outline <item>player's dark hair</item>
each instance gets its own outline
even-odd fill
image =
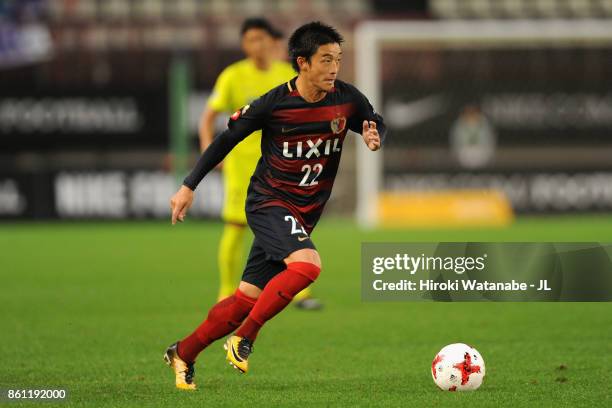
[[[304,25],[298,28],[290,37],[288,47],[292,65],[296,72],[299,72],[299,66],[296,59],[301,56],[310,62],[311,58],[317,51],[320,46],[332,43],[336,43],[340,45],[344,40],[342,36],[337,30],[330,26],[320,22],[316,21]]]
[[[274,38],[278,38],[279,32],[267,19],[260,17],[253,17],[251,18],[247,18],[242,24],[240,33],[242,37],[249,29],[261,29],[265,31]]]

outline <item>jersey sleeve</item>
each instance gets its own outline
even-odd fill
[[[219,76],[213,88],[213,90],[207,102],[207,106],[214,111],[219,112],[230,112],[232,109],[230,88],[231,90],[232,73],[231,69],[225,69]]]
[[[375,111],[366,96],[361,93],[360,91],[353,87],[350,87],[353,93],[353,97],[356,101],[356,111],[349,121],[349,129],[361,135],[363,128],[363,120],[373,121],[377,124],[377,129],[381,139],[381,144],[385,142],[387,133],[387,129],[382,116]]]
[[[243,107],[234,113],[230,118],[228,122],[228,128],[215,138],[208,148],[202,154],[191,173],[184,180],[183,184],[193,190],[195,190],[197,186],[208,172],[210,172],[216,165],[220,163],[235,146],[256,130],[262,129],[272,110],[274,102],[274,96],[269,93],[257,99],[250,104]]]

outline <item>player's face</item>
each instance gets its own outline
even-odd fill
[[[261,61],[269,59],[273,51],[274,45],[274,40],[266,30],[255,28],[251,28],[245,32],[242,38],[242,47],[247,57]]]
[[[341,61],[342,52],[339,44],[335,43],[331,43],[319,46],[318,50],[311,58],[310,63],[306,63],[301,68],[301,72],[305,73],[309,81],[315,86],[323,91],[328,92],[334,87],[334,83],[339,72]]]

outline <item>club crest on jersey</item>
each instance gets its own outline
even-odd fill
[[[245,114],[246,112],[250,107],[250,105],[246,104],[243,108],[236,111],[231,117],[232,120],[237,120],[240,116]]]
[[[330,122],[331,129],[334,134],[338,134],[342,132],[345,129],[347,120],[346,121],[346,117],[342,116],[334,119]]]

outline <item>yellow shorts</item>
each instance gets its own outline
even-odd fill
[[[245,203],[250,179],[254,171],[260,157],[259,152],[256,154],[234,154],[240,152],[232,152],[226,158],[223,163],[224,197],[224,204],[222,214],[223,220],[226,222],[237,223],[246,225]]]

